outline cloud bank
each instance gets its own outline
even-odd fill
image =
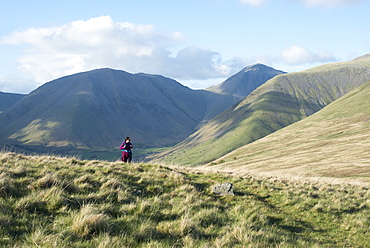
[[[24,49],[18,60],[19,71],[15,74],[0,77],[0,91],[17,92],[25,93],[44,83],[63,76],[99,68],[108,68],[121,69],[133,73],[140,72],[163,75],[181,81],[190,81],[226,78],[234,74],[246,66],[258,63],[263,63],[271,66],[275,63],[284,63],[293,66],[310,63],[334,61],[334,56],[324,52],[315,53],[298,46],[293,46],[285,50],[279,56],[269,55],[252,55],[248,58],[236,56],[228,60],[224,61],[219,53],[210,49],[193,46],[184,47],[175,54],[171,53],[171,48],[182,46],[185,42],[185,35],[179,32],[167,33],[160,32],[153,25],[143,25],[130,23],[114,22],[110,16],[101,16],[84,21],[78,20],[61,26],[46,28],[33,28],[16,31],[0,39],[0,44],[8,44],[18,46]],[[262,1],[255,1],[256,5]]]
[[[62,26],[49,28],[32,28],[20,31],[16,31],[1,39],[0,44],[9,44],[27,46],[23,54],[18,60],[22,72],[32,77],[36,82],[41,83],[66,75],[97,68],[106,67],[121,69],[131,72],[141,72],[159,74],[178,79],[204,79],[225,77],[236,71],[226,62],[222,61],[220,54],[205,48],[193,47],[185,47],[174,56],[171,53],[170,49],[175,46],[184,43],[184,35],[178,32],[168,33],[159,32],[151,25],[139,25],[131,23],[114,22],[110,16],[102,16],[83,21],[75,21]]]
[[[316,63],[322,63],[338,61],[334,55],[326,52],[319,52],[315,53],[308,50],[304,48],[294,45],[289,48],[282,51],[281,55],[285,63],[289,65],[294,65],[292,66],[298,65]]]

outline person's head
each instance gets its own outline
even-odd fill
[[[130,142],[130,137],[126,137],[125,142]]]

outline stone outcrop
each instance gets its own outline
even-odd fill
[[[223,183],[219,185],[218,185],[214,187],[213,187],[212,191],[217,194],[224,195],[235,195],[233,191],[233,184],[231,183]]]

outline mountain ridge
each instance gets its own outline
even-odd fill
[[[201,112],[180,110],[182,102],[173,98],[170,94],[174,87],[184,96],[189,96],[190,89],[162,76],[146,76],[142,74],[131,74],[121,71],[106,69],[99,69],[94,71],[80,73],[48,82],[32,92],[19,104],[9,111],[4,112],[4,116],[8,117],[9,123],[20,118],[29,118],[28,123],[37,122],[34,126],[39,124],[37,120],[41,118],[40,123],[49,122],[65,123],[63,129],[69,134],[61,132],[61,137],[54,137],[57,143],[61,139],[71,139],[74,146],[79,146],[79,139],[86,144],[87,136],[96,134],[107,128],[116,130],[120,138],[113,138],[114,134],[110,133],[104,142],[109,143],[111,138],[118,143],[127,134],[134,132],[135,127],[130,126],[129,120],[138,112],[145,111],[145,106],[153,104],[145,101],[146,95],[157,94],[162,97],[162,101],[151,107],[160,109],[172,103],[173,112],[181,113],[170,124],[180,130],[183,123],[195,127],[197,123],[194,119],[201,118]],[[152,119],[146,121],[141,117],[135,116],[142,124],[142,130],[156,123],[151,123]],[[13,134],[12,138],[33,139],[31,132],[22,137],[24,132],[19,135]],[[126,128],[130,129],[125,132],[119,131],[121,123],[126,123]],[[22,127],[15,127],[13,133],[17,133]],[[197,102],[199,97],[194,96],[192,100]],[[141,95],[134,93],[141,89]],[[144,112],[148,117],[152,117],[150,113]],[[190,130],[181,130],[187,134]],[[61,113],[57,113],[56,109],[60,109]],[[140,144],[140,136],[136,141]],[[106,87],[108,80],[110,87]],[[142,104],[135,104],[140,100]],[[53,138],[48,136],[45,140],[50,139]],[[120,92],[126,92],[123,96]],[[162,85],[158,85],[160,80]],[[43,102],[48,102],[47,106]],[[201,107],[203,104],[198,103]]]
[[[70,75],[48,82],[36,89],[5,111],[0,117],[0,142],[9,145],[27,147],[34,149],[57,149],[61,147],[68,149],[73,149],[77,148],[86,149],[98,148],[113,149],[121,142],[125,136],[131,136],[134,140],[137,147],[158,147],[172,145],[179,142],[195,131],[202,122],[206,122],[240,100],[231,94],[217,93],[206,90],[193,90],[172,79],[161,76],[141,73],[133,74],[124,71],[104,68]]]
[[[232,98],[227,101],[219,97],[208,98],[207,106],[213,106],[207,109],[207,114],[205,118],[207,121],[224,111],[233,105],[244,99],[247,96],[255,89],[263,84],[270,79],[278,75],[286,73],[284,72],[262,64],[254,64],[244,68],[221,83],[206,89],[205,90],[221,96],[228,95]],[[212,109],[222,109],[223,111],[218,111],[215,113]]]
[[[221,93],[234,95],[242,100],[245,96],[249,95],[252,91],[261,85],[259,82],[268,80],[280,74],[287,73],[282,71],[274,69],[265,65],[258,63],[244,68],[240,71],[227,79],[223,83],[207,88],[206,90]],[[243,81],[243,84],[239,83]],[[260,72],[264,72],[261,74]]]
[[[0,113],[11,106],[15,103],[17,102],[25,96],[26,94],[9,93],[3,92],[0,91]]]
[[[365,56],[361,59],[344,62],[323,65],[304,71],[279,75],[271,79],[258,88],[236,105],[217,116],[204,126],[178,145],[161,153],[152,155],[149,159],[156,161],[186,165],[191,165],[207,163],[220,157],[237,148],[252,142],[293,123],[311,115],[363,83],[370,79],[370,58]]]

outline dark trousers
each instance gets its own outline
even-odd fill
[[[122,156],[121,160],[126,163],[126,162],[129,163],[131,162],[132,158],[132,156],[131,151],[127,152],[126,151],[122,151]]]

